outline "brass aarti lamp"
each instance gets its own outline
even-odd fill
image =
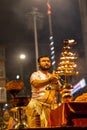
[[[64,76],[64,83],[62,87],[62,89],[72,89],[72,86],[70,82],[70,77],[73,76],[77,75],[78,73],[77,68],[77,64],[74,62],[76,61],[78,57],[77,56],[75,52],[74,54],[71,50],[71,46],[75,44],[76,44],[75,40],[71,39],[72,40],[67,39],[69,40],[65,40],[63,41],[64,45],[63,48],[63,52],[62,52],[60,57],[60,61],[58,65],[57,71],[59,76],[62,77],[60,76]]]

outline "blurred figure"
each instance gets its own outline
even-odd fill
[[[30,128],[43,127],[41,128],[48,127],[48,123],[50,118],[49,119],[50,113],[50,111],[53,109],[55,109],[55,107],[57,104],[57,98],[56,93],[58,92],[61,85],[60,80],[59,82],[58,74],[54,73],[52,73],[52,74],[48,72],[51,66],[51,61],[49,57],[47,56],[42,56],[38,58],[38,64],[39,70],[35,72],[32,73],[30,79],[32,94],[31,100],[30,101],[28,105],[27,104],[26,114],[28,119],[28,123]],[[50,123],[49,123],[49,127],[50,127]]]
[[[74,101],[77,102],[87,102],[87,92],[83,93],[80,95],[76,97]]]
[[[3,130],[8,130],[13,128],[15,124],[16,123],[11,115],[9,110],[4,110],[3,113],[2,122],[2,126]]]

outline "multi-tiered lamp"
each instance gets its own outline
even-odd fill
[[[62,86],[62,91],[64,89],[68,89],[68,90],[72,89],[72,86],[70,82],[72,82],[70,80],[72,76],[74,76],[78,74],[77,68],[77,64],[74,62],[77,60],[77,56],[76,53],[72,52],[71,53],[71,49],[72,45],[76,44],[75,40],[71,39],[72,40],[65,40],[63,41],[64,45],[63,48],[63,52],[61,54],[60,58],[60,62],[59,62],[57,70],[60,77],[64,77],[64,82]]]

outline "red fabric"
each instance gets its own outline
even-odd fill
[[[51,111],[50,116],[50,123],[51,127],[54,127],[66,125],[81,126],[87,126],[87,103],[83,103],[77,102],[78,103],[74,102],[69,102],[71,103],[64,103],[59,106],[54,110]],[[68,122],[70,123],[74,123],[72,124],[67,124]]]

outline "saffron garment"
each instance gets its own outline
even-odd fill
[[[32,97],[28,105],[27,106],[26,113],[28,120],[28,124],[30,128],[35,128],[39,127],[43,128],[44,127],[48,127],[48,122],[51,122],[49,121],[50,117],[49,119],[50,111],[54,108],[54,104],[58,105],[57,104],[56,99],[56,91],[55,86],[53,86],[50,84],[47,85],[40,88],[36,88],[33,86],[31,86],[32,92]],[[43,73],[39,70],[39,71],[33,73],[30,78],[30,82],[31,82],[36,79],[38,80],[42,79],[40,80],[44,80],[50,77],[50,73],[45,74]]]

